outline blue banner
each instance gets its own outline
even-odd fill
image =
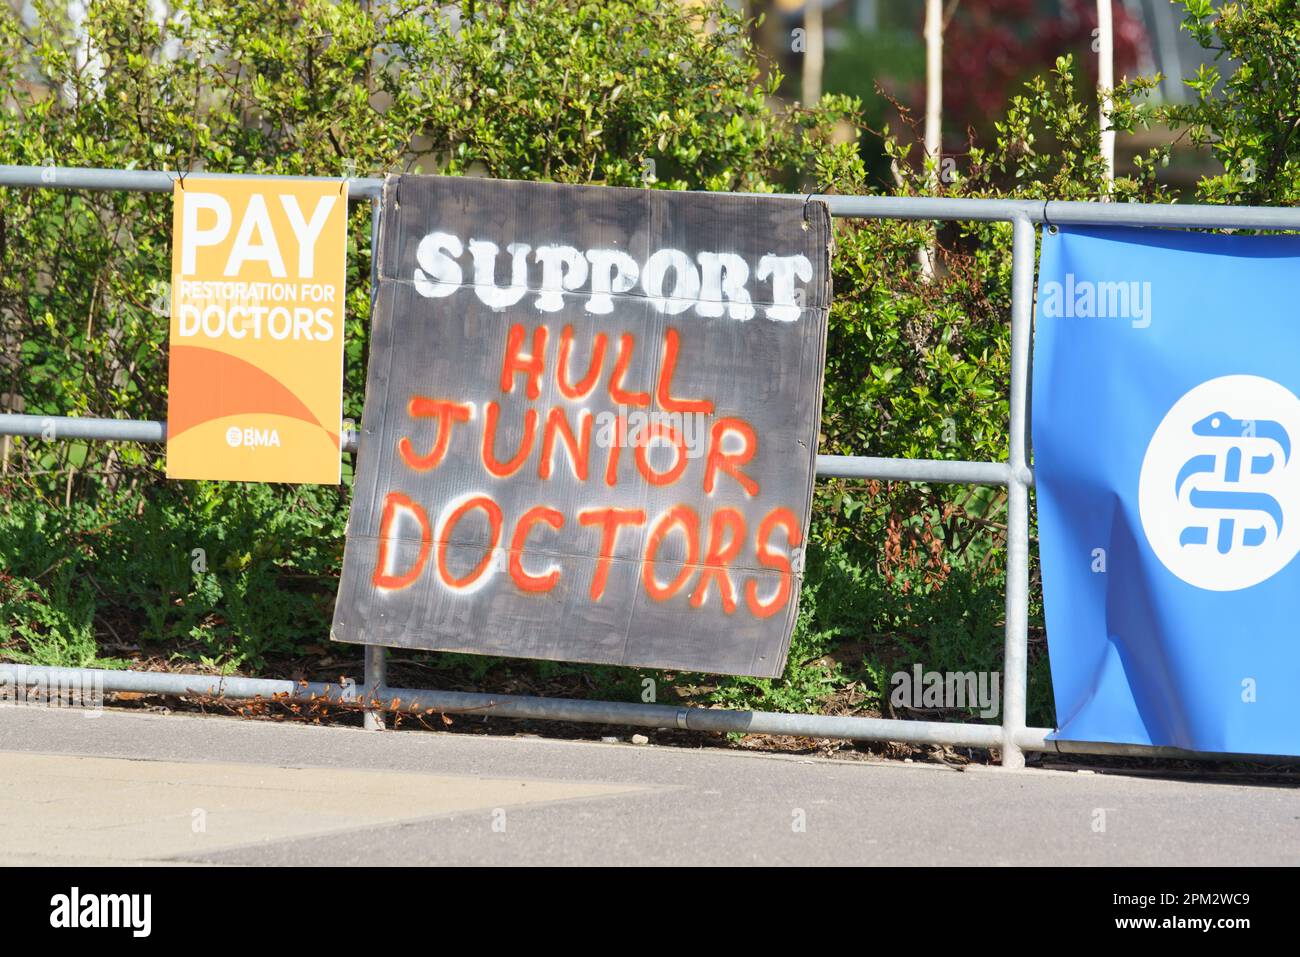
[[[1049,653],[1060,739],[1161,745],[1213,752],[1300,755],[1300,397],[1300,238],[1220,235],[1117,228],[1063,228],[1043,235],[1036,313],[1032,419],[1039,539]]]

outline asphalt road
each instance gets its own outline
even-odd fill
[[[1300,792],[1284,787],[1035,769],[1013,772],[977,766],[961,772],[938,766],[495,736],[290,725],[230,718],[106,711],[93,719],[78,711],[11,706],[0,708],[0,863],[14,865],[87,863],[260,864],[858,864],[1300,864]]]

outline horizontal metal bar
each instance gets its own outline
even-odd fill
[[[722,733],[754,733],[861,740],[891,740],[964,747],[997,748],[1002,740],[1000,726],[742,711],[662,705],[380,687],[370,697],[387,710],[421,713],[429,710],[442,713],[680,729]],[[355,704],[362,703],[355,682],[329,684],[253,678],[0,664],[0,701],[33,686],[48,689],[68,688],[108,693],[126,692],[250,700],[290,697],[296,700],[312,698]],[[1040,745],[1049,730],[1036,728]]]
[[[1214,228],[1284,230],[1300,230],[1300,208],[1162,204],[1111,203],[1052,201],[1047,203],[1045,214],[1040,202],[1038,212],[1030,217],[1036,221],[1057,224],[1181,228]]]
[[[284,179],[334,181],[345,177],[289,176],[257,174],[224,174],[199,171],[182,174],[177,171],[130,170],[45,166],[0,166],[0,187],[18,187],[97,191],[170,192],[176,179],[182,176],[279,180]],[[381,196],[383,178],[365,177],[347,177],[350,201],[372,200]]]
[[[1237,762],[1276,764],[1300,764],[1300,756],[1282,755],[1266,755],[1231,752],[1201,752],[1166,746],[1076,741],[1061,741],[1048,739],[1042,747],[1027,747],[1026,749],[1048,753],[1098,755],[1152,759]]]
[[[816,467],[818,476],[827,477],[963,484],[1007,485],[1010,475],[1009,466],[1005,463],[856,456],[818,455]]]
[[[0,415],[0,435],[38,437],[51,441],[128,441],[152,443],[163,443],[166,439],[166,423],[162,421],[31,415],[6,413]],[[343,452],[355,452],[359,443],[355,429],[343,428],[341,447]]]
[[[1022,217],[1036,223],[1174,228],[1199,228],[1300,230],[1300,207],[1271,207],[1059,201],[872,196],[815,195],[811,198],[825,201],[833,215],[843,217],[918,220],[966,221],[1011,221]]]
[[[51,441],[83,440],[92,441],[123,441],[158,443],[165,441],[166,433],[165,423],[159,421],[112,419],[84,417],[46,416],[5,413],[0,415],[0,435],[39,437]]]
[[[1043,205],[1041,201],[931,197],[859,196],[830,194],[815,194],[808,198],[825,202],[834,217],[912,220],[978,221],[1010,221],[1021,216],[1032,218],[1043,213]]]
[[[1004,463],[849,456],[819,455],[817,459],[817,475],[825,477],[967,484],[1004,485],[1008,483],[1009,467]],[[125,441],[160,443],[166,440],[166,423],[161,421],[7,414],[0,414],[0,435],[38,437],[52,441]],[[356,452],[358,447],[358,434],[354,429],[344,428],[342,435],[342,452]]]
[[[803,200],[814,198],[825,201],[835,216],[917,219],[1009,220],[1018,215],[1033,215],[1029,207],[1042,205],[1031,201],[952,199],[929,197],[910,197],[818,195],[813,197],[787,196]],[[170,192],[180,173],[176,171],[129,170],[48,166],[0,166],[0,186],[53,189],[105,191]],[[383,177],[349,179],[349,196],[356,199],[372,199],[381,196]],[[195,176],[238,177],[242,175],[195,172]],[[268,179],[287,178],[251,173],[249,178]],[[292,177],[302,179],[330,179],[326,177]]]
[[[641,703],[594,701],[382,687],[371,696],[383,707],[398,711],[488,715],[496,717],[680,729],[719,733],[752,733],[855,740],[893,741],[961,747],[1000,748],[1003,732],[999,725],[897,720],[712,709]],[[324,700],[353,705],[365,704],[355,682],[327,683],[241,677],[0,664],[0,702],[28,688],[92,690],[105,693],[121,692],[244,700],[271,699]],[[1050,740],[1051,728],[1027,728],[1016,735],[1016,743],[1026,751],[1203,760],[1281,762],[1298,760],[1285,756],[1197,752],[1158,746]]]
[[[108,693],[127,692],[184,696],[220,697],[243,700],[260,698],[291,697],[295,699],[325,698],[339,702],[360,703],[360,697],[354,682],[330,683],[224,676],[118,670],[66,668],[0,663],[0,702],[17,690],[34,687],[50,689],[64,688]]]
[[[491,716],[678,729],[723,733],[752,733],[865,740],[896,740],[924,744],[945,744],[964,747],[999,747],[1002,734],[1000,726],[950,723],[698,708],[664,705],[425,690],[385,687],[376,697],[387,707],[396,701],[402,710],[482,714]]]
[[[839,217],[948,221],[1010,221],[1023,216],[1036,223],[1114,225],[1179,228],[1239,228],[1300,230],[1300,208],[1087,202],[931,197],[859,196],[816,194],[793,197],[803,200],[814,199],[826,202],[832,214]],[[0,166],[0,187],[167,192],[182,174],[176,171],[104,169],[50,166]],[[348,177],[350,200],[376,200],[382,194],[383,177]],[[335,180],[327,177],[195,172],[191,175],[231,178]]]

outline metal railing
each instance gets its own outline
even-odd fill
[[[1300,209],[1048,201],[846,196],[813,196],[827,203],[833,216],[932,221],[1001,221],[1013,224],[1009,448],[1006,462],[983,462],[818,455],[817,474],[825,477],[1006,486],[1008,496],[1002,725],[824,716],[396,688],[387,685],[385,647],[366,646],[363,688],[308,684],[278,680],[132,672],[93,671],[105,690],[253,698],[313,696],[361,704],[396,701],[398,710],[468,712],[508,717],[713,731],[874,740],[1000,749],[1003,767],[1023,768],[1025,750],[1169,757],[1249,757],[1242,755],[1213,755],[1174,748],[1049,740],[1051,729],[1026,727],[1029,572],[1029,490],[1033,483],[1028,426],[1029,380],[1036,240],[1034,224],[1111,225],[1150,227],[1300,230]],[[0,187],[72,190],[170,192],[178,172],[0,166]],[[4,414],[0,416],[0,435],[45,436],[67,440],[163,442],[167,431],[165,422]],[[349,178],[349,200],[372,203],[372,240],[376,237],[382,178]],[[10,674],[56,682],[93,674],[91,670],[18,667],[9,668]],[[382,728],[382,712],[366,711],[366,727]],[[356,450],[356,432],[343,435],[343,450]]]

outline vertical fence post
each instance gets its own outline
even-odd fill
[[[364,655],[364,700],[366,704],[363,720],[365,730],[378,731],[385,729],[384,712],[369,707],[369,703],[380,698],[380,692],[387,684],[386,669],[387,665],[386,648],[380,646],[366,645]],[[378,292],[380,227],[382,206],[382,198],[376,198],[371,203],[371,261],[370,280],[371,326],[372,330]],[[360,446],[361,431],[358,424],[358,450]]]
[[[1007,509],[1007,563],[1006,567],[1002,767],[1015,769],[1023,768],[1026,760],[1017,740],[1026,727],[1028,616],[1028,567],[1029,535],[1028,492],[1030,477],[1028,466],[1028,404],[1035,241],[1034,227],[1025,215],[1017,215],[1013,220],[1010,405],[1008,502]]]
[[[370,707],[370,701],[381,700],[380,695],[387,683],[386,672],[386,647],[366,644],[364,658],[364,682],[363,699],[366,706],[363,713],[364,729],[370,731],[385,731],[384,710]]]

